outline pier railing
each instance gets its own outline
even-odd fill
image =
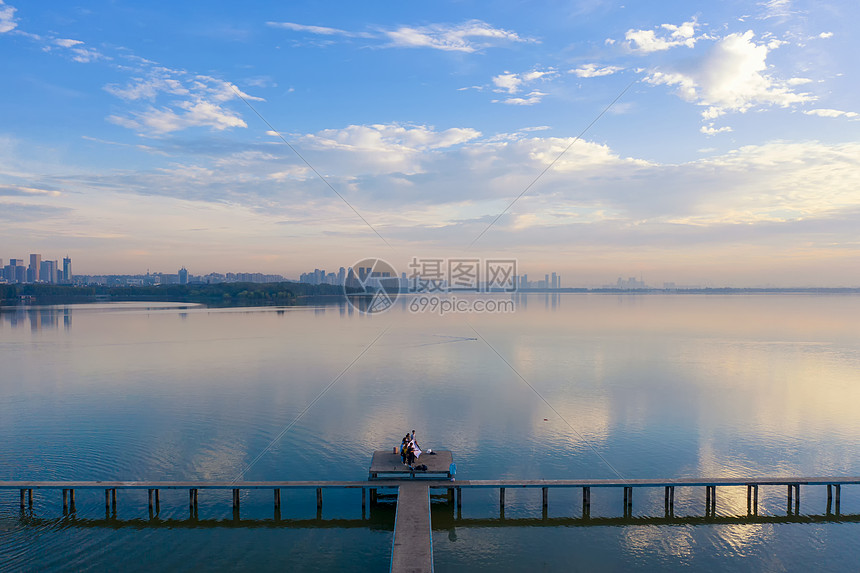
[[[499,510],[504,513],[507,489],[541,489],[542,507],[546,513],[550,489],[582,489],[582,517],[590,516],[592,490],[605,489],[622,489],[623,517],[633,516],[633,491],[644,488],[663,488],[665,516],[674,516],[675,488],[705,488],[705,516],[714,516],[716,509],[717,487],[747,487],[747,515],[757,515],[760,486],[781,486],[786,488],[788,509],[796,514],[800,511],[801,486],[823,486],[827,488],[827,513],[840,512],[842,485],[860,485],[860,477],[765,477],[761,478],[710,478],[599,480],[466,480],[462,481],[430,480],[421,483],[428,488],[447,490],[448,499],[460,508],[462,504],[462,489],[499,489]],[[160,511],[160,490],[187,490],[189,494],[189,509],[194,513],[197,509],[200,490],[233,490],[233,511],[239,511],[241,490],[272,490],[274,510],[279,511],[281,489],[315,490],[318,511],[322,509],[324,489],[361,489],[361,509],[377,501],[379,490],[398,488],[405,483],[402,479],[367,481],[275,481],[259,482],[153,481],[0,481],[0,490],[19,490],[21,510],[33,506],[33,491],[62,491],[63,512],[75,512],[75,492],[79,490],[105,490],[105,510],[116,512],[118,490],[147,490],[150,511],[156,514]]]

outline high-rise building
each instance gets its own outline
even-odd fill
[[[39,275],[42,282],[53,284],[58,284],[58,265],[57,261],[50,261],[46,260],[41,262]]]
[[[30,261],[27,278],[29,282],[40,282],[41,254],[30,254]]]
[[[184,266],[178,271],[178,274],[179,284],[184,285],[188,284],[188,272]]]
[[[551,284],[551,288],[553,289],[557,289],[558,287],[558,276],[556,272],[553,272],[552,275]]]
[[[71,258],[67,256],[63,260],[63,280],[67,283],[71,283],[73,278],[71,266]]]

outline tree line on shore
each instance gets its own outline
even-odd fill
[[[138,287],[93,285],[83,286],[41,284],[0,284],[0,302],[15,303],[22,297],[31,297],[34,303],[48,303],[83,302],[105,297],[109,300],[138,301],[194,302],[214,304],[272,303],[285,304],[295,304],[304,298],[323,296],[343,296],[343,287],[336,285],[280,282],[276,283],[232,283],[142,286]]]

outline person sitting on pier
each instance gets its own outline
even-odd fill
[[[402,440],[400,448],[400,452],[402,463],[406,466],[407,458],[407,448],[410,441],[410,436],[408,433]]]
[[[413,469],[413,465],[416,459],[414,442],[410,441],[406,447],[406,452],[407,464],[410,470]]]

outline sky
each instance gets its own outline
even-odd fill
[[[760,286],[860,286],[860,77],[855,59],[860,42],[853,28],[860,14],[857,1],[663,2],[555,1],[441,2],[69,2],[0,0],[0,259],[71,256],[77,274],[165,272],[263,272],[295,277],[316,267],[334,271],[368,257],[381,257],[403,271],[412,259],[515,258],[521,274],[561,273],[564,286],[596,286],[634,275],[653,285]]]

